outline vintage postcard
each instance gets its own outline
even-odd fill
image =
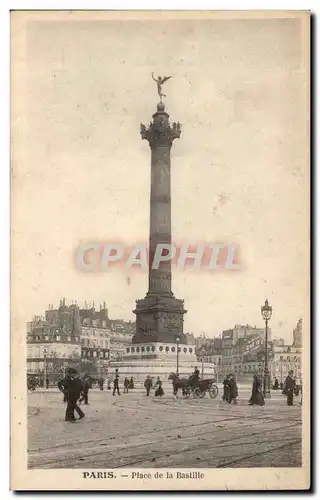
[[[307,490],[310,486],[310,457],[309,178],[310,13],[306,11],[12,11],[11,18],[11,490]]]

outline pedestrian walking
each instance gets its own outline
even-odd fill
[[[88,400],[88,396],[89,390],[91,383],[89,376],[86,374],[85,374],[82,381],[82,387],[81,396],[79,401],[81,404],[84,400],[84,404],[87,405],[89,404]]]
[[[76,370],[72,369],[67,370],[65,378],[58,382],[58,387],[61,392],[63,392],[66,398],[67,406],[65,416],[65,420],[68,422],[74,422],[76,421],[74,413],[76,411],[78,414],[80,419],[84,418],[85,414],[79,407],[77,404],[77,402],[80,396],[82,388],[82,384],[79,378],[76,376],[77,374]]]
[[[134,381],[132,376],[130,379],[129,385],[129,389],[134,389]]]
[[[144,386],[146,390],[146,395],[149,396],[149,394],[153,384],[152,385],[152,380],[150,376],[151,375],[148,375],[144,383]]]
[[[155,386],[156,390],[155,391],[155,396],[158,397],[158,396],[162,397],[164,394],[164,392],[162,386],[162,382],[159,376],[158,375],[157,380]]]
[[[229,375],[226,375],[226,376],[223,381],[223,393],[222,400],[227,402],[229,398]]]
[[[129,389],[130,382],[128,378],[126,377],[125,376],[124,385],[124,393],[128,393],[129,392],[128,388]]]
[[[232,402],[237,405],[238,389],[236,381],[234,374],[231,374],[229,379],[228,388],[229,386],[228,393],[228,403],[231,404]]]
[[[296,384],[295,380],[293,376],[293,370],[290,370],[288,375],[285,381],[283,390],[283,394],[287,396],[287,403],[288,407],[293,405],[293,400],[294,392]]]
[[[104,389],[104,379],[105,378],[101,377],[98,382],[99,384],[100,391],[103,391]]]
[[[48,390],[49,386],[49,380],[50,379],[46,378],[46,390]]]
[[[255,405],[264,406],[265,404],[264,397],[261,390],[261,379],[259,376],[258,372],[255,372],[253,378],[252,393],[249,401],[249,405]]]
[[[115,394],[117,390],[118,395],[120,395],[119,384],[119,374],[118,369],[116,369],[115,374],[113,390],[113,397]]]

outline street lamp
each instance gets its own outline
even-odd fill
[[[264,305],[260,307],[262,316],[265,321],[265,348],[264,371],[264,376],[263,393],[265,398],[271,398],[270,387],[270,376],[268,366],[268,322],[272,315],[272,308],[269,304],[267,298]]]
[[[177,358],[176,357],[177,364],[176,371],[178,378],[179,376],[179,346],[180,338],[178,337],[176,337],[176,342]]]
[[[204,345],[201,349],[201,353],[202,357],[201,356],[202,370],[202,379],[204,379],[204,360],[205,350]]]
[[[46,382],[47,374],[46,375],[47,368],[46,364],[47,350],[45,347],[43,352],[44,360],[44,367],[43,371],[44,375],[43,388],[47,387],[46,386]]]

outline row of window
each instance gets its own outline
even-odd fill
[[[107,358],[108,360],[109,356],[109,351],[102,351],[98,352],[96,351],[92,351],[88,350],[90,351],[82,351],[82,357],[92,357]]]
[[[300,360],[299,359],[297,356],[290,357],[292,356],[280,356],[280,361],[296,362]]]
[[[88,347],[94,347],[109,348],[110,344],[109,340],[107,339],[95,339],[91,340],[87,338],[83,338],[82,341],[82,345]]]
[[[126,348],[126,352],[129,353],[134,353],[155,352],[156,350],[155,346],[141,346],[141,349],[140,347],[136,347]],[[172,346],[170,350],[170,346],[163,347],[165,346],[159,346],[158,350],[160,351],[158,352],[164,352],[162,351],[169,352],[171,349],[171,352],[176,352],[176,347]],[[194,353],[192,348],[187,349],[186,347],[182,349],[185,354],[189,351],[190,354]],[[179,347],[177,352],[181,352],[181,348]]]
[[[107,330],[92,330],[88,328],[89,329],[83,329],[81,333],[86,336],[91,337],[98,337],[109,338],[111,333],[111,331]]]
[[[66,336],[61,337],[60,335],[50,336],[52,335],[38,336],[40,335],[33,336],[29,335],[28,337],[27,335],[27,341],[31,342],[34,341],[56,341],[58,342],[62,340],[64,343],[65,341],[72,342],[70,341],[76,342],[80,342],[80,337],[73,337],[69,336],[65,337]]]
[[[44,344],[40,345],[30,344],[27,347],[27,356],[30,357],[64,357],[72,355],[80,355],[80,346],[78,346],[67,344],[63,345],[55,344],[47,344],[49,345]]]
[[[232,363],[234,364],[242,361],[242,357],[224,357],[223,361],[224,363],[225,364]],[[299,361],[299,357],[297,356],[280,356],[280,362],[284,361],[293,362],[297,362]]]
[[[283,372],[289,371],[291,369],[295,369],[300,370],[301,368],[302,367],[298,364],[299,365],[289,364],[284,364],[279,366],[277,365],[276,364],[275,371],[278,373],[282,371]]]

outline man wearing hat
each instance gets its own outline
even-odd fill
[[[287,403],[288,407],[293,405],[293,401],[294,391],[296,383],[294,378],[293,375],[293,370],[290,370],[284,384],[283,395],[284,393],[287,397]]]
[[[67,404],[66,412],[65,416],[65,420],[69,422],[75,422],[76,420],[74,414],[75,409],[79,416],[79,419],[82,419],[85,415],[82,411],[77,404],[79,398],[82,390],[82,384],[80,380],[77,376],[77,372],[74,368],[69,368],[66,373],[66,377],[58,383],[58,387],[61,392],[63,392],[66,398]]]

